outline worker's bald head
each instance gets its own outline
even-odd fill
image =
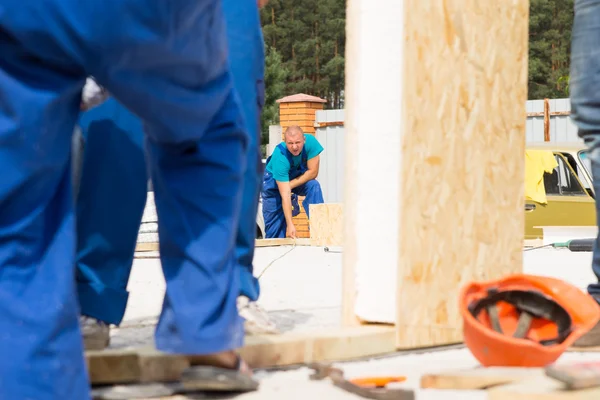
[[[295,156],[299,155],[302,151],[305,141],[304,134],[302,130],[299,126],[294,125],[287,128],[284,134],[285,141],[287,149]]]

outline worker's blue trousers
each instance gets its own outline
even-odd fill
[[[112,97],[102,104],[84,113],[80,121],[84,141],[82,161],[78,193],[76,201],[77,239],[76,277],[81,313],[116,325],[120,324],[124,315],[128,297],[127,286],[133,260],[138,233],[147,195],[147,174],[143,148],[144,136],[142,122]]]
[[[128,299],[127,285],[131,270],[138,231],[146,200],[146,174],[143,156],[143,128],[137,117],[113,99],[85,113],[80,120],[85,142],[81,183],[77,205],[77,284],[82,314],[116,325],[120,324],[124,315]],[[241,294],[256,302],[259,296],[259,284],[253,273],[254,244],[256,235],[256,217],[261,184],[262,166],[260,155],[260,113],[264,100],[263,67],[264,61],[263,42],[256,0],[223,0],[224,13],[227,26],[231,70],[236,90],[241,100],[242,109],[250,137],[243,181],[243,195],[236,242],[236,255]]]
[[[0,8],[0,171],[0,361],[0,399],[85,400],[90,398],[78,318],[79,310],[75,285],[75,224],[72,197],[70,156],[71,137],[78,115],[81,92],[86,76],[93,75],[109,92],[146,122],[146,152],[157,204],[161,259],[167,285],[164,305],[155,336],[157,349],[170,352],[205,354],[236,348],[243,343],[243,327],[235,306],[240,287],[234,270],[235,258],[234,243],[241,202],[241,189],[248,139],[228,68],[224,24],[220,0],[173,0],[166,2],[139,0],[4,0]]]
[[[578,135],[584,139],[587,146],[592,167],[593,183],[596,199],[596,211],[597,223],[600,228],[600,73],[598,69],[600,62],[600,47],[598,43],[600,36],[600,0],[575,0],[575,17],[573,25],[571,53],[570,78],[569,83],[570,87],[571,115],[572,120],[578,128]],[[598,280],[588,285],[588,291],[600,303],[600,235],[596,241],[593,256],[592,269]]]
[[[268,171],[264,173],[262,193],[263,209],[263,214],[265,222],[265,234],[266,238],[286,238],[287,225],[282,206],[282,199],[276,182],[272,175]],[[302,185],[292,189],[292,193],[298,196],[306,196],[302,204],[308,218],[310,218],[309,209],[310,204],[320,204],[324,202],[321,187],[317,180],[310,180]],[[294,180],[295,176],[289,178]]]

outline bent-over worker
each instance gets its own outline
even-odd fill
[[[324,148],[312,134],[304,134],[301,128],[297,126],[291,126],[286,129],[284,136],[285,141],[279,144],[267,160],[263,181],[262,198],[266,238],[280,238],[289,237],[296,238],[296,230],[291,218],[299,213],[299,207],[297,203],[297,196],[305,196],[303,203],[304,210],[309,218],[309,204],[320,204],[324,202],[321,188],[319,183],[316,179],[319,172],[320,155]]]

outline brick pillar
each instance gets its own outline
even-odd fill
[[[297,125],[302,129],[304,133],[315,135],[315,111],[324,109],[325,100],[317,97],[301,93],[276,100],[279,105],[279,113],[280,125],[282,129],[282,141],[285,130],[292,125]],[[293,218],[297,232],[298,238],[310,238],[310,233],[308,227],[308,219],[305,211],[302,205],[303,197],[299,198],[301,213]]]

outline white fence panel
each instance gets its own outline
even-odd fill
[[[324,148],[324,150],[321,154],[320,161],[319,175],[317,179],[321,185],[323,192],[325,203],[332,203],[343,202],[344,157],[345,150],[344,143],[344,125],[331,125],[322,127],[316,129],[316,137]],[[325,110],[316,112],[316,124],[339,123],[344,123],[344,110]]]

